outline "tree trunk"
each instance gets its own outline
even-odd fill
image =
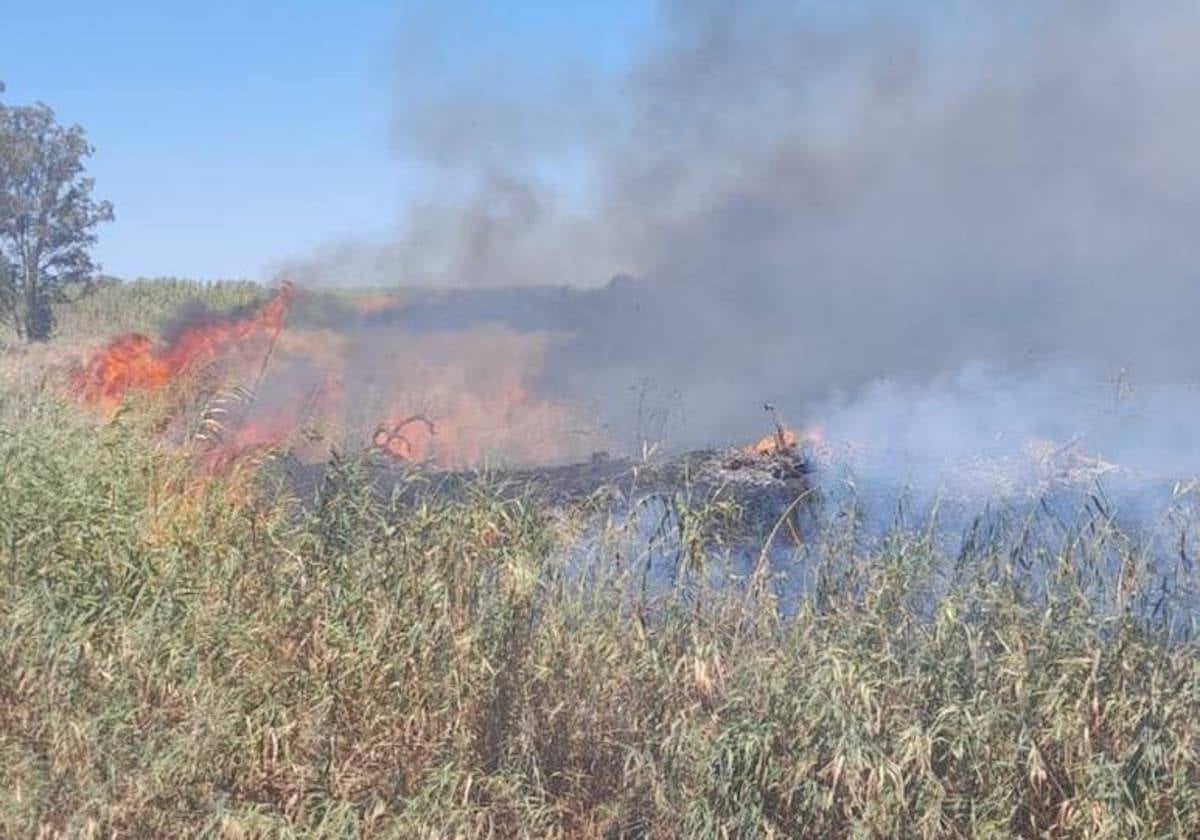
[[[47,301],[41,291],[36,267],[30,265],[26,270],[24,288],[24,304],[20,319],[24,326],[24,339],[29,343],[49,341],[52,325],[52,315]]]

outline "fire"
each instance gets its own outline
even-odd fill
[[[497,332],[424,336],[414,344],[402,341],[393,347],[396,375],[386,390],[393,394],[385,422],[377,427],[370,441],[376,450],[404,463],[435,463],[443,469],[469,468],[491,458],[520,463],[547,463],[589,455],[596,440],[583,431],[588,424],[571,405],[539,394],[532,382],[544,350],[539,339]]]
[[[505,387],[482,393],[461,393],[454,396],[435,413],[440,418],[436,423],[422,415],[385,423],[376,430],[372,442],[377,449],[401,461],[413,463],[434,462],[440,467],[457,469],[471,467],[493,456],[524,463],[545,463],[568,457],[572,450],[569,410],[561,404],[533,396],[521,383],[511,383]]]
[[[207,365],[245,342],[259,336],[276,336],[281,329],[293,296],[293,287],[286,282],[261,309],[246,318],[211,318],[185,328],[167,346],[160,346],[147,336],[135,333],[118,337],[96,353],[72,378],[72,391],[82,402],[111,415],[130,392],[159,390],[170,384],[186,371]]]
[[[753,444],[742,448],[747,455],[766,456],[791,452],[801,447],[818,447],[824,442],[824,433],[820,427],[809,427],[798,431],[781,426],[772,434],[765,436]]]
[[[546,463],[584,457],[603,444],[573,405],[542,395],[535,383],[551,339],[544,335],[519,334],[495,328],[433,333],[417,333],[355,324],[352,330],[282,329],[294,292],[286,284],[260,309],[246,316],[210,317],[192,324],[165,343],[137,333],[119,336],[100,349],[72,375],[71,392],[84,404],[109,417],[131,393],[163,390],[194,369],[212,371],[199,417],[188,418],[181,403],[164,428],[175,440],[194,449],[197,465],[205,474],[219,474],[282,445],[304,460],[324,458],[331,447],[354,450],[365,444],[401,464],[433,464],[442,469],[467,469],[489,459],[522,464]]]
[[[117,338],[101,351],[95,354],[83,369],[74,375],[72,384],[75,392],[83,402],[109,410],[114,409],[129,391],[161,388],[170,381],[172,373],[170,364],[160,355],[156,353],[153,341],[145,335],[134,333]]]
[[[282,418],[276,417],[262,422],[249,422],[235,429],[229,437],[208,449],[200,459],[204,472],[211,475],[223,474],[229,470],[234,464],[270,450],[286,440],[293,432],[292,425]]]

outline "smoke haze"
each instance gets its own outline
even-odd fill
[[[541,387],[584,404],[625,436],[649,387],[677,407],[669,434],[679,445],[747,438],[763,429],[762,402],[773,401],[793,422],[820,421],[833,433],[938,457],[983,450],[1006,436],[1091,434],[1114,397],[1116,373],[1135,386],[1120,424],[1106,421],[1097,443],[1154,467],[1197,461],[1188,427],[1197,407],[1189,387],[1199,365],[1196,209],[1200,208],[1200,112],[1192,104],[1200,82],[1200,10],[1183,2],[960,3],[904,14],[882,1],[822,14],[779,1],[661,3],[652,25],[620,72],[532,65],[525,56],[492,51],[475,64],[439,15],[428,18],[407,40],[432,45],[406,52],[406,74],[443,47],[456,57],[452,80],[428,94],[407,87],[396,118],[396,153],[429,183],[390,244],[336,246],[297,269],[300,279],[461,288],[530,285],[600,286],[618,272],[636,277],[595,292],[596,305],[564,325],[548,314],[543,329],[560,335],[541,376]]]

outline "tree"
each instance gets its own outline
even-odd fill
[[[63,127],[57,122],[54,112],[44,104],[16,107],[0,103],[0,322],[9,324],[26,341],[47,341],[53,328],[52,304],[69,299],[72,290],[86,290],[97,269],[90,255],[99,223],[113,220],[112,204],[92,198],[93,180],[85,175],[85,161],[93,152],[80,126]]]

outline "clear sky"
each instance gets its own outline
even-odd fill
[[[117,220],[102,229],[97,255],[106,272],[122,276],[161,275],[264,278],[273,266],[345,236],[385,235],[401,216],[409,178],[392,151],[399,98],[417,85],[439,85],[455,66],[458,54],[492,50],[551,64],[578,59],[602,67],[620,65],[635,29],[649,17],[649,0],[597,0],[453,3],[385,2],[381,0],[218,0],[179,2],[61,0],[53,3],[11,3],[0,26],[0,78],[7,83],[6,102],[16,105],[40,99],[55,108],[63,122],[83,124],[97,152],[89,167],[97,182],[96,195],[114,202]],[[425,38],[422,62],[406,62],[398,51]]]

